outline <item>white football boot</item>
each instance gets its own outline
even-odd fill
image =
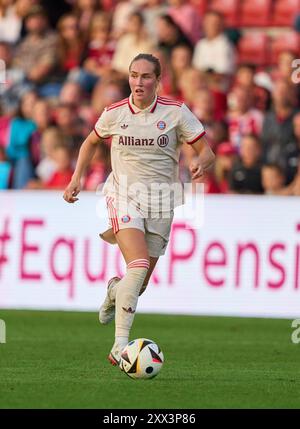
[[[107,293],[104,301],[100,308],[99,313],[99,320],[101,324],[107,324],[113,320],[115,315],[115,302],[112,298],[111,300],[110,294],[112,289],[121,279],[118,277],[114,277],[109,280],[107,288]]]

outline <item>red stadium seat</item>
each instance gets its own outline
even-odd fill
[[[254,64],[258,66],[266,66],[269,62],[269,37],[265,33],[261,32],[249,32],[242,36],[238,44],[238,63],[250,63]]]
[[[276,0],[274,7],[272,23],[273,26],[292,26],[295,17],[300,11],[300,0]]]
[[[224,15],[226,24],[227,26],[232,27],[236,26],[238,22],[238,12],[240,0],[212,0],[210,4],[210,9],[216,10],[220,12]]]
[[[254,27],[269,26],[271,23],[271,12],[272,0],[243,0],[241,6],[241,12],[240,25],[245,27],[250,26]]]
[[[288,31],[284,33],[283,33],[272,40],[271,45],[271,56],[270,60],[272,64],[276,64],[277,63],[279,54],[284,51],[290,51],[294,52],[297,56],[300,54],[300,37],[298,33],[294,31]]]

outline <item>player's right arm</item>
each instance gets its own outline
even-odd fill
[[[80,191],[80,180],[93,157],[95,153],[96,149],[96,144],[101,142],[101,140],[94,130],[92,131],[84,141],[81,146],[78,157],[75,170],[71,181],[65,190],[63,197],[68,203],[72,203],[76,202],[79,198],[76,198]]]

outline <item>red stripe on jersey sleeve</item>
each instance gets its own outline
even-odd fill
[[[116,105],[116,106],[111,107],[107,108],[107,111],[110,111],[118,108],[123,106],[127,104],[127,102],[124,102],[124,103]]]
[[[170,102],[164,102],[159,100],[158,103],[159,104],[167,106],[172,106],[181,107],[181,105],[176,103],[170,103],[172,102],[168,103]]]
[[[189,144],[193,144],[194,143],[206,134],[206,132],[204,131],[194,139],[192,141],[188,142],[185,143]]]
[[[124,99],[116,103],[114,103],[107,107],[106,111],[112,110],[118,107],[120,107],[128,103],[128,98],[127,98],[125,99]]]
[[[97,136],[101,139],[102,139],[104,138],[100,136],[95,127],[93,128],[95,129],[93,129]]]
[[[183,103],[177,100],[176,100],[169,98],[158,96],[158,101],[160,101],[168,103],[174,103],[180,105],[178,106],[182,106]]]

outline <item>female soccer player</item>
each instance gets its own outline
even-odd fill
[[[93,130],[82,144],[73,178],[64,193],[64,199],[71,204],[77,201],[80,190],[80,179],[96,151],[96,144],[103,144],[103,139],[112,137],[111,148],[112,170],[104,188],[111,228],[99,236],[110,243],[117,243],[127,264],[127,271],[123,278],[114,277],[108,283],[107,294],[99,313],[99,321],[105,325],[115,317],[115,341],[108,358],[113,365],[119,364],[121,351],[127,345],[139,295],[145,290],[154,268],[160,256],[164,254],[168,242],[176,199],[170,190],[174,184],[178,183],[178,165],[180,144],[184,142],[190,144],[195,152],[195,159],[190,166],[192,179],[200,178],[213,162],[214,155],[206,141],[203,126],[184,104],[173,100],[157,96],[157,91],[161,77],[161,67],[158,59],[150,54],[140,54],[132,60],[129,70],[129,84],[132,92],[129,97],[104,109]],[[161,192],[153,185],[159,185]]]

